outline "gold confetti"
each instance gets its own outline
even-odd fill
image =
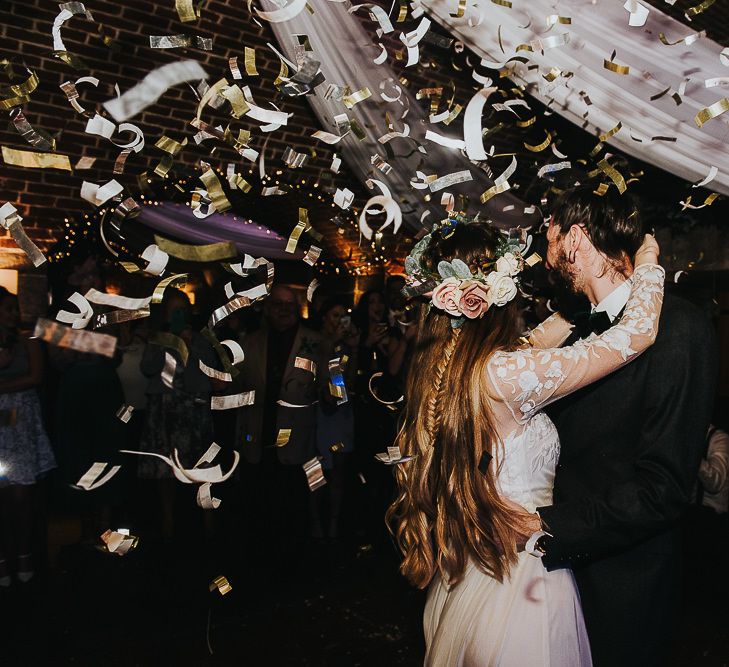
[[[186,365],[189,357],[189,353],[187,345],[183,339],[169,332],[157,332],[149,337],[149,343],[155,345],[173,350],[177,353],[183,365]]]
[[[171,256],[183,260],[197,262],[208,262],[219,261],[237,256],[237,250],[235,244],[230,241],[220,242],[202,245],[193,245],[177,243],[161,236],[154,235],[155,242],[159,249]]]
[[[624,193],[627,188],[624,177],[613,167],[609,163],[607,159],[603,159],[597,163],[597,168],[610,178],[620,193]]]
[[[291,429],[279,429],[276,439],[275,444],[276,447],[280,447],[285,446],[289,442],[291,434]]]
[[[34,71],[28,70],[29,74],[28,78],[24,82],[17,84],[10,84],[3,86],[0,92],[0,109],[7,109],[27,103],[30,99],[30,95],[37,87],[40,80]]]
[[[290,253],[294,253],[295,251],[302,233],[305,231],[306,224],[300,220],[296,225],[292,231],[290,235],[286,245],[285,252]]]
[[[187,141],[186,139],[181,143],[164,135],[155,143],[155,147],[174,156],[186,145]]]
[[[694,119],[696,125],[700,128],[708,121],[720,115],[729,110],[729,98],[722,98],[722,99],[707,107],[706,107],[697,113]]]
[[[460,18],[464,16],[466,9],[467,4],[467,0],[458,0],[458,6],[455,14],[450,11],[449,15],[454,18]]]
[[[42,169],[47,168],[59,169],[68,171],[72,171],[69,157],[66,155],[51,153],[38,153],[24,150],[12,149],[2,146],[2,156],[5,163],[11,165],[30,168],[38,168]]]
[[[495,179],[493,186],[489,188],[481,195],[480,200],[484,205],[487,202],[493,197],[510,189],[510,184],[508,183],[508,179],[515,171],[517,166],[517,162],[516,158],[512,156],[512,161],[505,171],[501,175]]]
[[[216,589],[221,595],[221,596],[226,594],[232,590],[232,587],[226,577],[221,575],[215,578],[209,585],[209,591],[213,593]]]
[[[238,119],[250,111],[250,107],[246,101],[242,90],[236,84],[223,89],[220,93],[221,96],[230,102],[232,109],[232,114],[234,118]]]
[[[622,122],[618,122],[612,129],[605,133],[599,135],[600,142],[605,142],[609,138],[615,135],[622,127]]]
[[[193,6],[192,0],[175,0],[175,7],[181,22],[193,22],[200,18],[199,10],[196,10]]]
[[[609,189],[609,184],[604,183],[600,183],[597,189],[593,191],[593,193],[599,196],[604,196],[607,192]]]
[[[220,181],[212,168],[209,168],[201,174],[199,178],[204,184],[212,201],[213,205],[217,211],[222,212],[230,209],[232,205],[226,196],[222,188]]]
[[[695,16],[703,12],[707,9],[714,4],[715,0],[705,0],[699,4],[689,8],[685,13],[685,17],[690,21]]]
[[[682,210],[686,210],[688,208],[694,210],[700,209],[711,205],[719,196],[718,192],[709,194],[701,205],[695,205],[691,204],[692,196],[690,196],[684,201],[679,202],[682,206]]]
[[[669,87],[668,87],[664,90],[650,97],[650,101],[654,101],[659,99],[668,93],[671,89],[670,85]]]
[[[630,71],[629,66],[619,65],[609,60],[604,59],[603,64],[604,68],[616,73],[620,75],[628,75]]]
[[[246,73],[250,76],[258,76],[259,74],[256,68],[256,64],[255,60],[256,54],[255,49],[248,47],[244,47],[244,64]]]
[[[513,3],[508,0],[491,0],[492,3],[507,8],[512,8],[512,4]]]
[[[565,25],[570,25],[572,22],[570,17],[565,17],[555,14],[547,16],[546,21],[547,28],[551,28],[557,23]]]
[[[352,109],[356,104],[371,97],[372,93],[367,87],[365,87],[349,95],[345,95],[342,99],[343,102],[348,109]]]
[[[456,119],[463,109],[463,106],[459,104],[455,104],[455,105],[450,111],[447,118],[442,122],[446,125],[449,125],[452,121]]]
[[[525,142],[523,143],[524,147],[528,150],[532,152],[540,152],[544,150],[551,144],[552,139],[552,135],[549,131],[545,131],[546,137],[544,141],[537,145],[530,145]]]
[[[674,46],[682,43],[688,46],[695,42],[706,34],[705,31],[702,31],[697,33],[693,33],[683,38],[679,39],[674,42],[669,42],[665,34],[661,32],[659,35],[659,40],[665,45],[670,46]]]

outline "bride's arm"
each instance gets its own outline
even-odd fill
[[[664,270],[655,263],[643,263],[635,267],[631,292],[622,317],[618,323],[599,336],[594,336],[567,347],[543,349],[531,348],[495,353],[487,364],[488,383],[498,397],[508,405],[515,419],[522,423],[548,404],[608,375],[629,362],[652,345],[656,338],[663,297]],[[654,252],[646,261],[656,259]]]
[[[573,325],[563,318],[559,313],[555,313],[532,330],[528,336],[528,341],[531,347],[539,349],[556,348],[560,346],[569,336],[572,330]]]

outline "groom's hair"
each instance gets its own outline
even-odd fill
[[[558,225],[562,234],[566,234],[573,225],[582,226],[596,249],[617,265],[623,264],[626,255],[631,261],[642,242],[645,234],[644,225],[635,198],[627,193],[620,194],[612,185],[603,196],[596,194],[594,185],[581,185],[564,192],[556,201],[552,211],[554,223]]]

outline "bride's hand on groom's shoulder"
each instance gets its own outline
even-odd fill
[[[634,264],[636,267],[644,264],[657,264],[660,251],[659,246],[654,236],[650,234],[645,234],[642,244],[636,253]]]

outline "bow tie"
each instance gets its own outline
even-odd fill
[[[575,330],[582,339],[590,335],[590,333],[601,334],[612,326],[612,321],[606,311],[598,311],[592,312],[586,311],[582,311],[575,314],[574,318]]]

